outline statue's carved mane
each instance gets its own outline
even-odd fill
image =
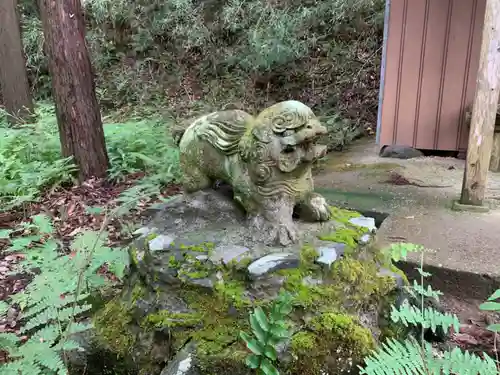
[[[215,148],[224,154],[229,156],[239,152],[239,144],[247,129],[251,122],[252,116],[243,111],[237,110],[233,110],[229,111],[226,111],[210,118],[210,114],[206,120],[208,123],[198,129],[196,133],[199,138],[205,140]],[[238,116],[234,116],[234,112],[237,112]]]

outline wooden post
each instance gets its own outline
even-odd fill
[[[494,128],[500,90],[499,84],[500,80],[500,0],[486,0],[486,6],[479,65],[476,84],[476,89],[472,113],[465,170],[460,201],[460,205],[483,206],[488,172],[493,142]]]

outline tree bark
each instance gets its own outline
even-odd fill
[[[491,156],[497,108],[499,99],[500,85],[500,0],[486,0],[485,18],[483,28],[479,67],[477,76],[476,89],[472,113],[465,170],[460,201],[461,204],[478,206],[482,206],[485,194],[489,164]]]
[[[73,156],[79,171],[79,180],[83,181],[95,177],[99,178],[105,177],[109,165],[109,161],[106,149],[101,115],[95,92],[95,83],[90,59],[85,38],[85,25],[80,0],[40,0],[40,8],[45,40],[45,45],[52,82],[52,89],[56,106],[56,110],[63,156]]]
[[[28,122],[33,120],[34,110],[26,68],[26,61],[23,49],[21,31],[17,6],[17,0],[2,0],[0,3],[0,86],[3,101],[6,110],[9,115],[9,122],[13,125]]]

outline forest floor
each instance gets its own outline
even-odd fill
[[[374,141],[366,138],[356,142],[341,153],[330,153],[316,169],[314,179],[317,190],[333,203],[359,210],[381,212],[389,214],[378,230],[377,241],[382,246],[397,242],[405,242],[423,245],[431,251],[425,255],[424,266],[432,275],[429,281],[433,287],[444,292],[440,302],[448,312],[457,314],[463,324],[460,332],[453,335],[452,341],[469,350],[486,350],[492,353],[494,349],[494,335],[484,327],[492,322],[500,322],[500,316],[480,311],[478,307],[500,286],[500,232],[498,228],[500,213],[498,205],[500,197],[500,173],[489,173],[486,200],[491,208],[488,213],[458,212],[451,209],[453,200],[459,199],[464,170],[464,161],[455,158],[437,157],[424,157],[405,160],[379,157]],[[414,270],[420,262],[420,255],[410,256],[402,266],[410,278],[419,277]]]

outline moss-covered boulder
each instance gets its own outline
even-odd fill
[[[259,305],[266,312],[281,291],[290,292],[293,309],[283,323],[289,333],[289,338],[276,347],[278,355],[274,365],[284,374],[355,373],[357,364],[375,347],[381,334],[388,331],[381,323],[389,305],[396,297],[397,291],[406,281],[386,256],[374,246],[372,228],[351,224],[361,214],[332,207],[332,221],[324,224],[302,224],[302,240],[298,245],[287,248],[272,248],[230,235],[224,235],[232,229],[244,234],[238,211],[222,221],[219,216],[228,215],[228,210],[200,204],[196,207],[197,216],[189,222],[193,205],[159,213],[169,217],[162,222],[158,217],[148,228],[139,230],[140,236],[130,247],[131,267],[127,285],[121,294],[95,314],[93,319],[101,346],[136,367],[139,374],[175,375],[181,366],[185,374],[224,375],[253,374],[245,361],[249,351],[240,337],[240,332],[252,332],[248,315]],[[176,223],[178,232],[165,228],[165,222]],[[207,240],[194,241],[200,232],[207,234]]]

